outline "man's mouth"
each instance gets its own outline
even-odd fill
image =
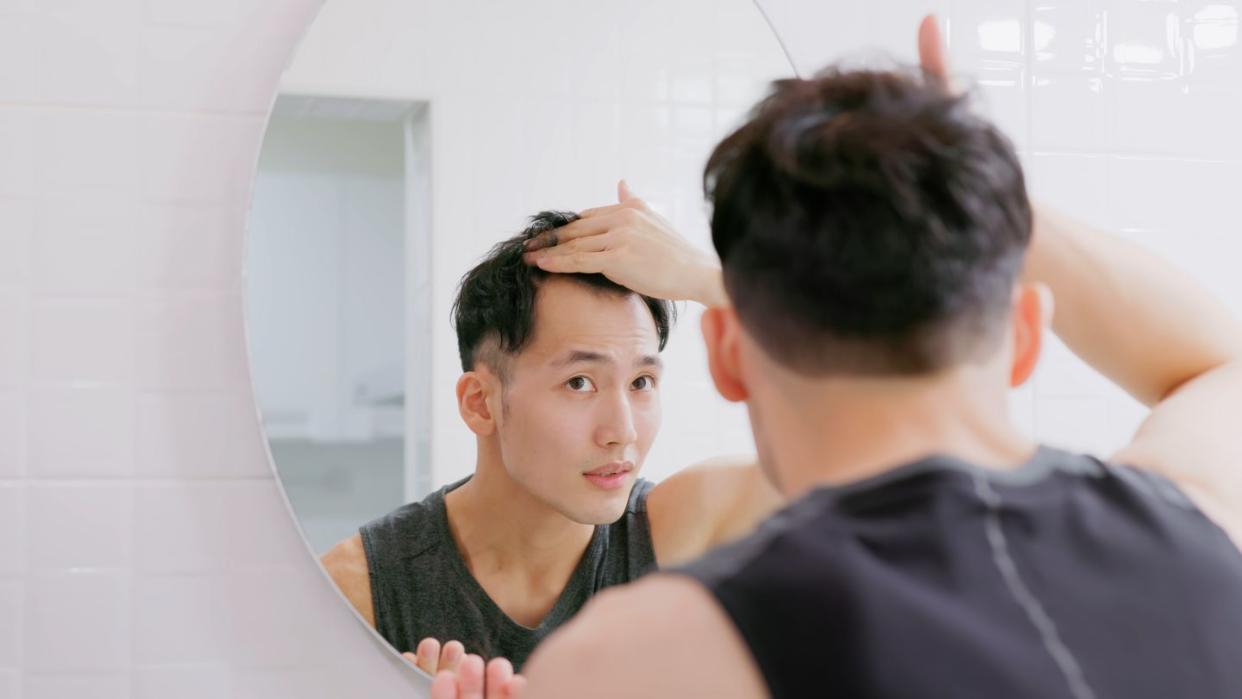
[[[614,490],[620,488],[626,483],[628,474],[633,470],[633,464],[629,462],[613,462],[597,468],[583,474],[587,481],[604,490]]]
[[[633,465],[629,462],[613,462],[587,472],[583,475],[594,476],[611,476],[626,473],[633,470]]]

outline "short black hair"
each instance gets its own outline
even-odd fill
[[[578,214],[564,211],[543,211],[531,217],[528,227],[515,236],[495,245],[483,259],[461,279],[452,311],[463,371],[471,371],[481,359],[503,378],[505,371],[500,357],[490,357],[481,352],[487,342],[495,342],[495,348],[503,355],[516,355],[528,343],[535,327],[535,305],[538,288],[552,273],[527,264],[522,258],[525,242],[539,234],[568,224],[578,219]],[[666,345],[675,316],[675,307],[668,301],[640,295],[652,315],[661,352]],[[623,294],[636,293],[601,274],[558,274],[604,293]]]
[[[743,325],[771,357],[801,375],[927,373],[980,358],[999,344],[1013,287],[1031,237],[1032,214],[1019,161],[1009,140],[994,126],[971,112],[968,96],[951,94],[940,81],[914,69],[850,70],[831,67],[811,79],[779,80],[741,126],[716,147],[705,169],[704,188],[712,207],[712,239],[723,265],[726,287]]]

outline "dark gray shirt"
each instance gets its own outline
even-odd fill
[[[399,652],[413,651],[423,638],[462,641],[467,651],[487,658],[506,657],[519,670],[538,642],[568,620],[597,592],[609,586],[630,582],[655,568],[655,559],[645,501],[653,483],[639,479],[632,490],[623,516],[612,524],[597,526],[584,554],[555,605],[536,628],[525,627],[511,619],[495,603],[468,570],[450,532],[444,496],[466,482],[468,478],[440,489],[419,502],[408,504],[359,528],[369,568],[376,628]]]
[[[856,698],[935,697],[1004,699],[1235,699],[1242,696],[1242,556],[1224,532],[1200,512],[1174,484],[1155,474],[1045,447],[1016,471],[993,471],[949,456],[932,456],[850,485],[816,488],[768,520],[751,536],[716,550],[681,570],[703,583],[726,612],[749,647],[773,697],[831,696]]]

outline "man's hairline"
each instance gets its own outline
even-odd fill
[[[507,381],[508,367],[533,341],[538,320],[535,310],[538,301],[540,288],[545,281],[558,278],[570,281],[603,295],[611,295],[623,297],[634,296],[638,298],[650,317],[659,344],[660,329],[654,313],[646,296],[628,287],[614,283],[608,286],[591,283],[585,279],[586,274],[545,272],[541,277],[532,276],[531,281],[534,291],[534,302],[531,309],[531,330],[522,346],[511,352],[505,351],[501,346],[500,332],[493,328],[484,333],[471,352],[473,364],[465,373],[477,371],[481,365],[497,376],[503,388]],[[495,354],[498,358],[495,366],[483,358],[486,353]],[[664,351],[661,346],[655,355],[649,355],[656,359],[659,367],[664,366],[657,356]],[[650,298],[656,302],[672,303],[665,300]],[[486,348],[489,343],[494,344],[489,353]]]

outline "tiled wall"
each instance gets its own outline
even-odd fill
[[[864,56],[868,47],[879,47],[905,61],[914,61],[914,27],[927,10],[937,11],[946,27],[952,62],[1021,151],[1033,197],[1093,224],[1135,239],[1189,270],[1242,314],[1242,280],[1234,271],[1242,253],[1242,228],[1235,194],[1242,185],[1242,48],[1239,26],[1239,0],[987,0],[956,0],[932,3],[890,0],[880,3],[811,3],[794,0],[764,1],[801,70],[807,73],[845,53]],[[1043,441],[1108,456],[1126,442],[1146,413],[1143,407],[1087,367],[1058,342],[1052,343],[1033,382],[1013,396],[1014,417]]]
[[[5,0],[0,3],[0,698],[348,696],[415,696],[418,680],[376,647],[321,575],[288,516],[267,460],[248,379],[241,314],[242,231],[261,134],[280,71],[319,4],[317,0],[267,2],[159,0]]]
[[[382,97],[430,104],[432,212],[431,255],[432,356],[407,356],[410,371],[430,371],[432,411],[430,468],[435,485],[455,481],[474,470],[475,439],[460,419],[453,387],[461,371],[455,336],[449,324],[451,302],[460,277],[495,243],[519,231],[529,215],[544,209],[581,209],[615,202],[616,182],[621,177],[702,247],[710,247],[701,187],[701,169],[712,147],[739,119],[739,115],[765,92],[769,81],[790,74],[790,63],[752,0],[634,0],[624,3],[568,3],[561,0],[529,0],[521,5],[476,0],[450,3],[434,0],[356,0],[326,5],[294,59],[281,89],[297,94]],[[702,354],[697,307],[688,306],[669,343],[661,392],[665,419],[643,474],[657,480],[691,463],[723,454],[753,450],[743,408],[721,400],[711,385]],[[406,435],[424,433],[417,412],[409,411]],[[482,14],[495,20],[480,24]]]
[[[0,697],[265,697],[418,696],[418,683],[377,646],[338,599],[300,542],[269,469],[247,379],[240,297],[241,232],[264,116],[286,59],[318,0],[109,0],[0,0]],[[1234,208],[1242,153],[1237,2],[960,0],[933,4],[948,19],[958,68],[981,79],[992,110],[1023,150],[1037,195],[1083,217],[1151,244],[1240,306],[1242,286],[1232,268],[1242,249]],[[854,3],[765,0],[799,67],[806,71],[844,52],[875,45],[911,59],[914,25],[926,4],[894,0]],[[1025,424],[1050,441],[1108,450],[1142,414],[1064,353],[1055,352],[1034,386],[1014,401]],[[411,27],[410,52],[382,54],[418,66],[418,48],[444,27],[437,2],[425,25]],[[459,51],[449,41],[443,51],[464,66],[505,66],[496,57]],[[510,23],[513,4],[470,3],[480,17]],[[660,17],[664,31],[694,33],[697,15]],[[464,199],[457,210],[487,229],[488,208]],[[436,260],[455,270],[468,262],[464,249]],[[461,128],[444,137],[469,142],[479,131]],[[523,133],[492,134],[502,148]],[[556,69],[554,52],[540,54]]]

